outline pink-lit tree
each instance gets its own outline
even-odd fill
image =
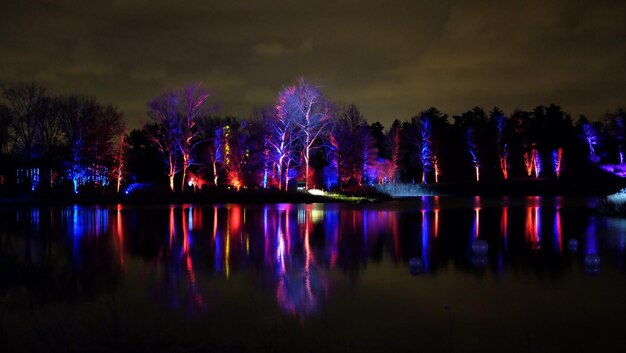
[[[126,174],[126,152],[129,146],[128,145],[125,134],[121,134],[116,150],[113,156],[113,167],[112,172],[113,178],[116,182],[116,192],[119,193],[120,192],[121,184]]]

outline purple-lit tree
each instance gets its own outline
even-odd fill
[[[174,183],[175,175],[181,170],[178,146],[178,140],[180,137],[180,131],[178,115],[178,97],[172,92],[166,92],[152,100],[149,104],[148,115],[155,121],[155,125],[147,125],[146,129],[153,142],[158,148],[162,156],[166,166],[170,189],[173,193],[175,189]]]
[[[537,149],[533,149],[532,152],[532,156],[533,168],[535,172],[535,178],[539,178],[540,175],[542,170],[542,161],[540,153]]]
[[[581,130],[582,136],[589,149],[589,158],[594,159],[596,155],[595,150],[598,140],[598,136],[596,128],[589,122],[583,117],[582,117],[579,125]]]
[[[304,163],[305,183],[305,187],[308,191],[311,185],[310,176],[311,176],[310,169],[311,153],[322,146],[317,141],[323,134],[327,133],[333,118],[333,111],[330,102],[322,93],[319,87],[313,85],[300,78],[296,85],[285,88],[279,95],[277,110],[279,115],[282,115],[286,122],[296,124],[294,129],[295,135],[291,138],[300,146],[301,154]]]
[[[554,171],[556,178],[559,178],[561,173],[561,167],[562,161],[563,149],[561,148],[556,149],[558,150],[554,150],[552,151],[553,165]]]

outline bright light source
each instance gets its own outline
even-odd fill
[[[312,189],[308,190],[308,194],[309,193],[316,196],[324,196],[325,194],[326,193],[322,190],[316,189]]]

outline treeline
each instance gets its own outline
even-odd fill
[[[600,165],[619,175],[623,169],[626,130],[623,109],[592,122],[583,116],[574,119],[557,105],[539,106],[529,111],[517,110],[508,116],[496,107],[489,110],[476,107],[458,116],[449,116],[432,107],[405,121],[396,120],[388,129],[378,122],[370,124],[355,105],[334,104],[319,88],[302,79],[280,91],[273,106],[256,110],[248,119],[216,116],[216,100],[198,83],[179,90],[167,91],[155,97],[148,103],[147,114],[151,122],[140,129],[125,132],[121,113],[114,107],[98,103],[95,99],[76,95],[56,97],[34,84],[21,83],[3,87],[0,114],[1,182],[5,185],[19,185],[29,189],[64,188],[77,192],[83,189],[128,190],[144,185],[163,185],[174,191],[208,188],[265,188],[286,189],[300,184],[305,188],[343,189],[382,183],[426,183],[505,180],[512,178],[575,178]]]

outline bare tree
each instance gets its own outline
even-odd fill
[[[12,146],[18,156],[28,163],[35,157],[35,149],[38,137],[40,137],[41,127],[50,106],[50,99],[43,88],[38,86],[33,83],[20,83],[2,88],[2,96],[6,102],[8,113],[11,117],[10,132]]]
[[[322,134],[327,133],[333,118],[333,111],[330,103],[322,93],[319,87],[313,85],[300,78],[296,85],[285,88],[279,95],[279,103],[277,108],[286,118],[290,122],[295,123],[297,135],[295,139],[301,147],[301,153],[305,166],[305,187],[308,191],[310,187],[310,167],[311,153],[322,146],[317,143]]]
[[[148,114],[158,127],[154,139],[165,158],[168,169],[168,176],[170,180],[170,188],[174,192],[174,175],[182,170],[182,183],[181,190],[184,189],[188,167],[195,164],[193,150],[202,140],[200,136],[202,130],[197,128],[197,122],[199,118],[215,110],[215,106],[208,104],[209,93],[201,87],[199,83],[189,85],[180,91],[168,91],[152,99],[148,106]]]

